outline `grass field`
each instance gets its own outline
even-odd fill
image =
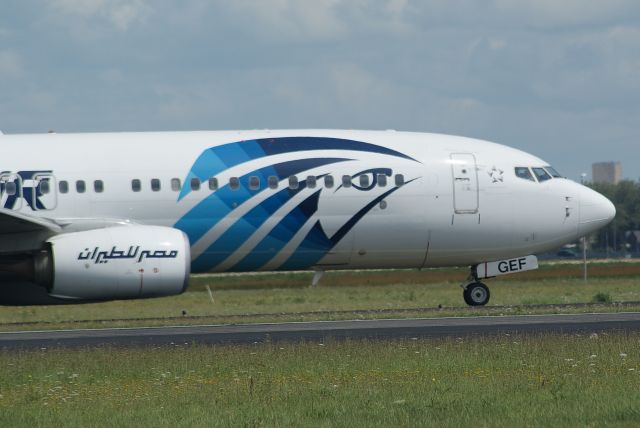
[[[601,333],[581,335],[540,335],[376,341],[340,341],[212,346],[189,345],[149,348],[44,349],[28,351],[0,351],[0,426],[382,426],[640,426],[640,333]],[[318,288],[308,288],[312,274],[300,273],[193,277],[189,293],[169,298],[78,305],[0,308],[0,330],[148,325],[226,323],[353,318],[483,315],[554,312],[640,310],[640,303],[620,305],[614,302],[640,302],[640,264],[617,263],[591,265],[589,282],[582,281],[580,265],[545,265],[539,271],[488,281],[493,295],[489,307],[472,309],[464,305],[458,284],[466,277],[466,269],[441,269],[426,271],[342,272],[328,273]],[[536,307],[535,304],[574,304],[567,307]],[[212,289],[213,303],[206,288]]]
[[[463,302],[459,285],[466,276],[466,269],[439,269],[423,271],[328,272],[316,289],[309,288],[311,273],[293,273],[220,276],[194,276],[189,291],[182,295],[168,298],[58,306],[30,307],[0,307],[0,330],[7,330],[181,324],[268,322],[368,318],[456,316],[574,312],[640,310],[640,304],[618,305],[613,302],[640,302],[640,264],[624,263],[590,265],[590,280],[584,283],[580,265],[544,265],[537,271],[487,281],[492,293],[490,304],[484,308],[469,308]],[[582,304],[592,302],[589,306],[562,307],[530,307],[536,304]],[[213,292],[213,303],[206,289],[207,284]]]
[[[321,343],[267,344],[240,346],[195,346],[125,349],[48,350],[0,353],[0,426],[359,426],[640,426],[640,334],[584,335],[507,336],[487,338],[384,341],[348,341]]]

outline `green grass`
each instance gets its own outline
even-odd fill
[[[238,346],[194,346],[122,349],[99,348],[79,350],[0,351],[0,426],[377,426],[639,426],[640,420],[640,334],[512,336],[463,339],[429,339],[390,341],[344,341],[323,343],[269,344]]]
[[[540,270],[528,275],[516,275],[488,281],[492,295],[488,307],[472,309],[464,304],[459,284],[466,275],[465,269],[441,269],[424,272],[412,271],[346,272],[328,273],[317,288],[309,288],[311,273],[292,273],[225,276],[195,276],[189,292],[179,296],[157,299],[122,301],[64,306],[0,307],[0,330],[7,330],[182,324],[267,322],[369,318],[455,316],[546,313],[557,312],[619,311],[640,310],[640,305],[617,305],[610,302],[640,302],[640,265],[625,263],[591,267],[592,277],[586,283],[581,279],[580,266],[543,266]],[[539,308],[527,306],[538,304],[573,304],[592,303],[591,307]],[[214,301],[210,300],[206,285],[212,289]]]
[[[605,303],[584,307],[554,308],[533,308],[524,306],[506,307],[502,305],[525,305],[551,303],[583,303],[595,301],[594,297],[604,292],[612,301],[640,301],[640,284],[634,280],[595,280],[585,285],[579,280],[564,281],[522,282],[502,282],[491,285],[492,299],[489,306],[482,308],[469,308],[463,303],[459,285],[446,283],[425,285],[397,284],[386,286],[358,286],[281,289],[220,290],[215,292],[213,304],[206,292],[189,292],[179,296],[152,300],[122,301],[83,305],[32,307],[0,307],[0,330],[21,329],[97,327],[137,325],[268,322],[275,321],[298,321],[322,319],[413,317],[492,315],[558,312],[615,311],[640,309],[638,306],[618,306]],[[91,322],[105,319],[109,321]],[[141,318],[134,321],[128,318]],[[182,316],[184,310],[188,316]]]

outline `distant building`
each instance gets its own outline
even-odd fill
[[[622,167],[620,162],[600,162],[592,164],[592,175],[594,183],[604,183],[617,184],[621,181],[622,177]]]

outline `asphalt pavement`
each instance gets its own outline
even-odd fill
[[[452,336],[457,337],[487,335],[544,333],[598,333],[608,331],[640,331],[640,313],[626,313],[541,315],[431,318],[302,322],[263,324],[180,326],[158,327],[57,330],[34,331],[0,332],[0,348],[8,349],[29,348],[115,346],[148,346],[196,344],[253,343],[285,341],[323,341],[329,339],[361,338],[375,339]]]

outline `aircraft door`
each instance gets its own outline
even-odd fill
[[[30,200],[31,202],[31,207],[35,210],[53,210],[57,205],[57,184],[54,176],[50,173],[34,174],[31,190]]]
[[[22,206],[22,181],[20,175],[8,172],[5,172],[0,175],[0,208],[19,210]]]
[[[479,207],[479,197],[478,180],[475,156],[473,154],[461,153],[452,153],[451,160],[453,179],[454,210],[456,214],[474,214],[478,213]]]

